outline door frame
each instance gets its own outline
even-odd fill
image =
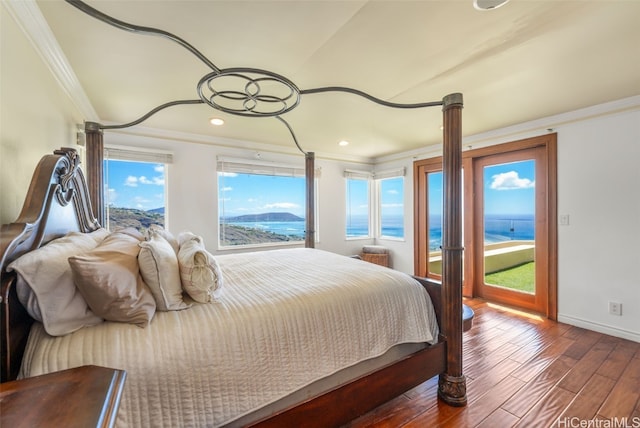
[[[546,204],[547,185],[546,162],[546,152],[543,147],[516,150],[505,153],[474,158],[474,210],[474,216],[475,222],[473,227],[474,239],[472,243],[475,252],[474,267],[475,277],[473,294],[487,300],[516,306],[539,312],[545,312],[548,298],[547,279],[548,272],[547,265],[548,261],[547,252],[547,226],[548,222]],[[523,161],[533,160],[535,164],[535,238],[535,290],[533,294],[519,292],[507,288],[492,286],[485,282],[485,242],[484,217],[485,201],[485,167]]]
[[[472,268],[477,256],[473,243],[475,238],[474,233],[468,232],[474,230],[477,203],[474,193],[473,179],[474,175],[474,159],[516,151],[536,148],[544,153],[543,157],[547,173],[547,178],[543,196],[546,207],[547,232],[541,239],[547,239],[548,252],[546,261],[547,291],[546,307],[539,309],[548,319],[557,320],[557,189],[557,132],[543,135],[481,148],[465,150],[462,155],[463,181],[463,203],[464,211],[463,224],[465,249],[463,259],[464,270],[463,295],[470,298],[476,295],[474,288],[476,269]],[[442,164],[442,157],[414,161],[414,275],[434,277],[428,273],[428,209],[427,200],[426,173],[437,171]]]

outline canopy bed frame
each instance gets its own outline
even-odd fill
[[[462,371],[462,266],[461,197],[461,128],[462,94],[456,93],[445,96],[442,101],[414,104],[397,104],[384,101],[350,88],[334,87],[300,90],[288,79],[267,71],[254,69],[220,69],[185,41],[164,31],[128,24],[107,16],[79,1],[67,0],[70,4],[95,18],[124,30],[140,33],[160,35],[180,44],[193,53],[212,69],[198,84],[200,99],[169,102],[156,108],[137,120],[127,124],[105,126],[92,122],[85,123],[87,181],[79,167],[79,157],[73,149],[62,149],[43,157],[36,169],[22,210],[15,222],[2,226],[0,238],[1,297],[1,381],[13,380],[17,376],[33,320],[17,299],[15,287],[15,273],[5,271],[9,263],[26,253],[38,248],[70,231],[89,232],[99,229],[103,220],[104,201],[102,179],[103,131],[136,125],[160,110],[174,105],[207,103],[213,108],[232,114],[251,117],[272,116],[286,125],[299,149],[304,153],[307,174],[306,247],[314,246],[313,189],[314,154],[301,149],[291,127],[281,116],[296,107],[302,95],[338,91],[351,93],[392,108],[415,108],[443,106],[443,169],[444,183],[443,268],[442,283],[422,278],[417,278],[430,295],[436,311],[440,332],[438,342],[373,372],[349,381],[329,391],[308,399],[258,422],[258,426],[308,426],[310,421],[320,426],[334,426],[342,424],[370,410],[434,376],[439,375],[438,397],[449,405],[462,406],[466,404],[466,381]],[[243,92],[214,88],[214,81],[221,76],[232,76],[246,82]],[[284,85],[287,89],[287,96],[283,97],[261,93],[260,83],[266,80]],[[268,110],[260,110],[264,104]]]

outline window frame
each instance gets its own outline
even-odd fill
[[[224,245],[221,236],[222,229],[220,220],[223,215],[223,205],[221,202],[223,196],[220,191],[221,187],[221,178],[226,173],[231,173],[270,177],[289,177],[302,178],[305,183],[305,187],[303,187],[303,194],[306,187],[306,175],[304,166],[301,167],[297,165],[236,158],[218,157],[216,165],[216,190],[218,199],[217,208],[217,221],[218,231],[217,235],[218,243],[218,250],[223,251],[273,247],[294,246],[304,245],[305,241],[305,236],[301,236],[300,240],[257,243],[233,245]],[[317,191],[320,172],[317,168],[314,175],[314,200],[315,243],[319,242],[319,238],[318,193]],[[306,203],[306,194],[303,195]]]
[[[108,176],[109,172],[108,161],[117,161],[141,163],[158,164],[163,165],[163,199],[164,205],[163,224],[163,228],[168,229],[169,225],[169,214],[168,181],[170,165],[173,163],[173,153],[165,150],[127,146],[113,145],[105,145],[103,149],[103,176],[105,196],[104,213],[104,227],[108,230],[110,230],[109,202],[108,197],[110,186]]]
[[[357,171],[345,170],[345,229],[344,227],[345,240],[350,241],[370,239],[375,237],[373,232],[377,226],[375,222],[376,215],[373,211],[375,208],[374,186],[372,186],[372,174],[367,172]],[[351,205],[349,184],[350,180],[366,181],[367,187],[367,235],[357,235],[351,236],[347,233],[350,216],[350,209]]]
[[[375,214],[376,232],[375,237],[378,239],[402,242],[406,241],[406,221],[405,200],[406,170],[403,166],[403,168],[396,170],[385,171],[374,174],[375,187],[376,209]],[[382,182],[386,180],[397,179],[402,179],[402,193],[401,197],[402,203],[402,221],[403,233],[402,237],[383,235],[382,229],[383,221],[383,212],[382,205],[383,201]]]

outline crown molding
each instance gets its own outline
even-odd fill
[[[58,82],[61,87],[84,118],[88,121],[99,121],[98,116],[90,101],[49,26],[35,0],[3,0],[2,5],[18,25]]]

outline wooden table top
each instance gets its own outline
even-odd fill
[[[0,426],[16,428],[23,427],[110,427],[114,426],[126,377],[126,371],[95,366],[85,366],[39,376],[0,384]]]

